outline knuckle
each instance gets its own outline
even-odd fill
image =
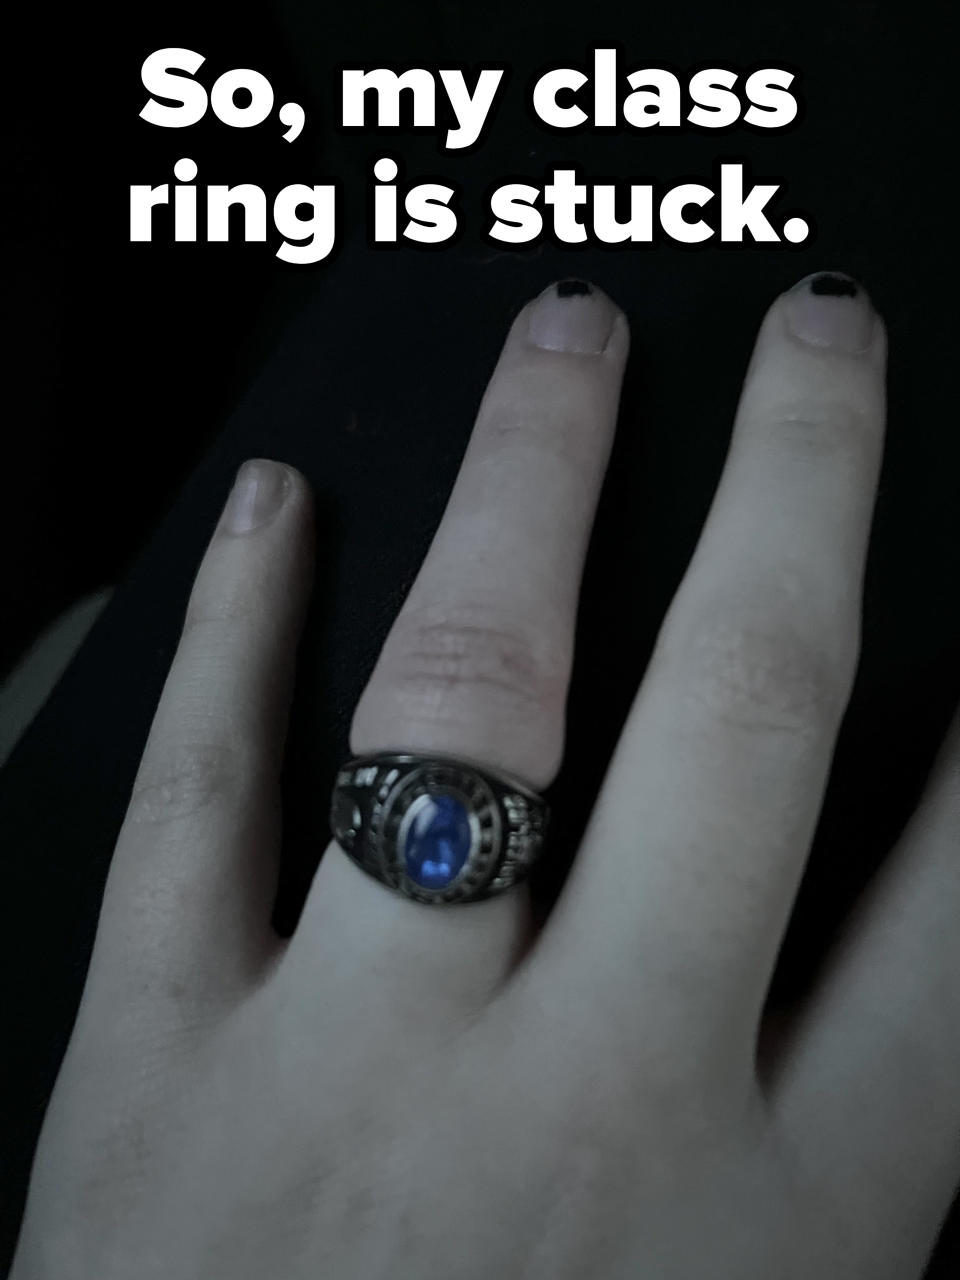
[[[219,584],[216,590],[198,585],[191,595],[186,611],[182,632],[182,639],[188,639],[209,629],[221,629],[247,625],[255,618],[263,598],[252,582],[242,579],[229,585]]]
[[[751,436],[759,435],[773,442],[788,442],[791,446],[813,453],[834,455],[839,452],[866,448],[874,444],[879,437],[876,414],[867,406],[851,399],[835,398],[784,400],[747,419],[747,427]]]
[[[242,786],[243,771],[238,750],[227,742],[214,743],[182,743],[149,751],[137,776],[127,813],[127,822],[131,825],[157,825],[192,816],[216,803],[229,802],[236,798]]]
[[[512,440],[529,436],[546,444],[558,434],[553,428],[561,424],[569,415],[569,402],[557,400],[553,395],[516,394],[509,402],[499,403],[486,409],[482,421],[483,431],[492,438]]]
[[[509,400],[495,402],[485,406],[480,419],[478,438],[483,446],[493,451],[504,450],[512,453],[526,449],[567,463],[579,464],[584,437],[589,438],[582,425],[597,418],[598,408],[590,387],[568,380],[546,383],[531,379],[530,385],[518,384]]]
[[[399,622],[388,678],[401,696],[437,710],[464,699],[473,699],[478,695],[506,702],[520,711],[529,709],[541,713],[564,703],[569,665],[569,656],[522,628],[468,613],[454,616],[413,615]]]
[[[846,684],[841,664],[827,642],[812,636],[795,623],[780,624],[730,613],[710,615],[690,636],[683,659],[683,690],[687,704],[699,713],[704,711],[721,723],[750,730],[767,730],[805,737],[818,737],[835,726],[845,702]]]
[[[508,403],[503,403],[487,408],[482,419],[483,434],[491,440],[512,442],[524,438],[531,438],[545,443],[556,434],[550,428],[555,424],[558,408],[551,404],[519,397]]]

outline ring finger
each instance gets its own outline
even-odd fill
[[[561,282],[527,305],[514,322],[486,392],[456,484],[428,555],[390,634],[354,716],[350,746],[358,754],[387,750],[458,756],[512,775],[539,792],[553,780],[562,754],[564,718],[581,570],[614,429],[629,340],[626,319],[603,292],[579,282]],[[459,1018],[499,984],[530,929],[528,899],[523,887],[462,909],[427,911],[367,877],[333,844],[321,862],[288,957],[286,969],[314,986],[321,965],[397,972],[432,1025],[438,1000]],[[392,1008],[400,983],[376,984]]]

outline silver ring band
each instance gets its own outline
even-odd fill
[[[334,839],[361,869],[404,896],[428,904],[445,904],[480,900],[502,892],[522,880],[540,852],[549,812],[542,798],[515,778],[454,757],[392,753],[380,753],[348,761],[338,772],[331,801],[331,826]]]

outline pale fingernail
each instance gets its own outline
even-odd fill
[[[261,526],[274,516],[283,504],[289,487],[289,473],[283,466],[268,460],[256,459],[245,462],[240,468],[225,507],[223,521],[226,531],[235,534],[245,534]]]
[[[870,347],[876,326],[876,314],[865,290],[850,276],[836,272],[819,272],[801,279],[786,295],[785,307],[788,325],[793,335],[806,344],[850,354],[862,353]]]
[[[606,294],[584,281],[572,279],[551,284],[533,303],[528,316],[528,338],[537,347],[561,352],[597,355],[602,353],[612,332],[617,310]]]

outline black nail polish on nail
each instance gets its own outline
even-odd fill
[[[867,293],[859,283],[845,273],[835,272],[821,272],[802,278],[785,296],[785,315],[788,327],[795,337],[807,345],[849,354],[863,353],[871,347],[876,328],[876,316]]]
[[[591,295],[593,291],[589,283],[578,279],[569,279],[557,282],[556,289],[557,295],[562,298],[583,295]]]
[[[822,272],[811,277],[809,284],[811,292],[816,295],[840,297],[848,296],[855,298],[859,291],[856,281],[845,274],[834,272]]]
[[[598,355],[604,351],[616,320],[617,310],[608,297],[585,281],[573,279],[556,282],[547,287],[528,309],[528,338],[535,346],[558,352]]]

